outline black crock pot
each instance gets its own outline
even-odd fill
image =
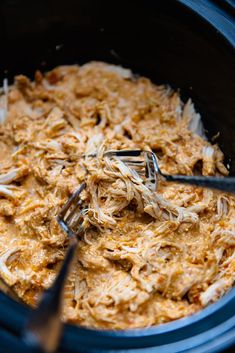
[[[32,76],[36,69],[47,70],[61,64],[83,63],[92,60],[102,60],[130,68],[135,72],[149,77],[156,83],[167,83],[180,90],[183,98],[192,97],[198,111],[202,113],[203,119],[209,139],[219,131],[218,142],[225,154],[226,163],[230,164],[231,174],[235,174],[235,143],[234,135],[235,129],[235,27],[233,13],[234,8],[233,0],[210,1],[204,0],[138,0],[134,1],[122,0],[117,1],[105,0],[1,0],[0,5],[0,78],[8,77],[11,82],[15,74],[23,73]],[[195,315],[166,324],[150,328],[127,331],[100,331],[65,325],[64,332],[58,352],[118,352],[205,353],[228,352],[235,352],[235,287],[220,300]],[[29,312],[28,308],[15,302],[4,294],[0,292],[0,352],[28,352],[21,340],[21,331]]]

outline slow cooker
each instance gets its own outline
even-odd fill
[[[204,0],[118,0],[43,0],[39,1],[23,0],[1,0],[0,5],[0,38],[1,42],[0,67],[1,79],[7,77],[11,83],[15,74],[23,73],[32,77],[36,69],[46,71],[60,64],[80,64],[92,60],[101,60],[131,68],[135,73],[146,76],[158,84],[166,83],[179,90],[184,99],[191,97],[202,116],[208,139],[219,133],[217,141],[224,153],[231,175],[235,175],[235,141],[234,137],[235,125],[235,29],[233,0],[210,1]],[[142,353],[147,352],[176,353],[198,353],[235,352],[235,288],[216,303],[209,306],[202,311],[189,317],[155,327],[125,331],[101,331],[66,324],[58,352],[76,353],[115,352]],[[30,310],[0,291],[0,352],[28,352],[21,338],[21,332]]]

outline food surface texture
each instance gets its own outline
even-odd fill
[[[164,173],[191,175],[195,174],[227,176],[228,172],[223,163],[223,154],[216,144],[212,145],[205,137],[200,117],[189,99],[185,104],[181,101],[179,93],[166,86],[155,86],[148,78],[134,76],[130,70],[99,62],[93,62],[80,66],[60,66],[45,74],[37,71],[33,81],[22,75],[17,76],[10,87],[5,80],[0,96],[0,275],[29,306],[35,306],[43,290],[52,284],[64,258],[68,243],[67,236],[57,223],[56,217],[62,206],[84,180],[88,186],[81,196],[85,208],[84,217],[85,234],[80,238],[75,263],[66,285],[63,310],[63,320],[75,324],[102,329],[125,329],[145,327],[167,322],[193,314],[221,297],[233,284],[235,277],[235,214],[234,197],[225,193],[159,180],[156,193],[148,189],[139,175],[133,172],[119,159],[109,160],[104,155],[106,150],[141,149],[154,151],[159,159],[160,167]]]

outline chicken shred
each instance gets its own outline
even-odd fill
[[[223,154],[217,145],[212,145],[206,140],[200,115],[195,110],[191,99],[184,105],[179,95],[168,87],[154,85],[148,78],[134,76],[131,71],[120,67],[99,62],[93,62],[80,66],[60,66],[45,74],[37,71],[34,82],[22,75],[16,77],[13,85],[3,89],[0,95],[0,157],[0,275],[28,305],[36,306],[41,293],[52,284],[64,258],[68,242],[67,237],[57,224],[56,216],[70,195],[85,181],[87,185],[81,196],[84,203],[84,225],[87,231],[80,240],[76,260],[65,289],[64,300],[63,321],[101,329],[126,329],[151,326],[188,316],[217,300],[233,285],[235,278],[235,210],[234,197],[228,194],[159,180],[157,193],[148,189],[139,175],[117,159],[110,160],[105,157],[105,150],[136,149],[152,150],[157,154],[162,172],[172,174],[228,175],[228,171],[223,164]]]

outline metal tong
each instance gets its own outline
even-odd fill
[[[58,346],[62,331],[63,325],[60,318],[62,303],[64,286],[76,252],[79,237],[84,233],[83,222],[83,215],[82,202],[79,196],[86,186],[84,182],[80,187],[69,199],[60,212],[57,219],[63,230],[68,234],[69,242],[68,248],[61,268],[52,286],[44,292],[37,308],[32,311],[23,332],[23,338],[28,347],[32,348],[32,352],[54,353]]]
[[[235,177],[221,177],[199,176],[177,175],[169,175],[162,172],[159,166],[157,157],[154,152],[150,151],[138,150],[118,150],[116,151],[108,151],[103,155],[109,158],[116,157],[120,159],[124,163],[131,169],[136,172],[145,179],[146,186],[148,186],[151,190],[155,191],[157,188],[158,176],[160,176],[165,180],[171,182],[176,182],[180,183],[193,185],[201,187],[210,188],[232,193],[235,193]]]

